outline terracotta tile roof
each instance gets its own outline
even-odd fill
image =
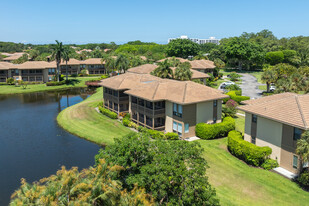
[[[149,74],[159,66],[152,64],[145,64],[143,65],[142,65],[128,69],[128,72],[132,73],[145,74]]]
[[[166,79],[162,79],[157,81],[144,82],[138,86],[125,92],[125,93],[145,99],[149,101],[160,101],[165,100],[181,104],[189,104],[208,101],[213,100],[226,98],[227,96],[220,91],[191,81],[179,81]]]
[[[56,68],[56,66],[55,62],[38,61],[29,61],[25,62],[21,64],[14,64],[9,68],[12,69],[39,69],[52,68]]]
[[[190,78],[194,79],[198,79],[209,78],[210,76],[208,74],[197,71],[193,69],[190,69],[192,73],[192,77]],[[172,67],[171,70],[172,68],[174,75],[175,73],[176,67]]]
[[[178,59],[181,63],[189,61],[189,60],[178,57],[175,57],[175,59]],[[169,60],[173,58],[174,57],[167,57],[169,58],[165,58],[157,61],[158,62],[162,62],[168,59]]]
[[[147,57],[143,56],[140,56],[141,59],[145,61],[147,60]]]
[[[131,73],[127,72],[127,73],[119,75],[109,78],[100,81],[102,82],[98,84],[101,85],[104,87],[106,87],[117,90],[124,90],[133,88],[137,86],[142,82],[156,81],[160,80],[160,78],[153,76],[149,74],[139,74]]]
[[[9,56],[5,58],[2,59],[5,61],[11,61],[16,60],[21,57],[22,57],[23,54],[16,54]]]
[[[192,60],[194,61],[190,61],[190,63],[192,67],[192,69],[214,69],[215,67],[214,62],[209,60]]]
[[[84,62],[79,60],[72,58],[71,57],[67,64],[70,65],[79,65],[84,64],[81,62]],[[66,62],[62,60],[60,64],[61,65],[66,65]],[[54,60],[53,62],[55,62]]]
[[[282,93],[284,94],[279,94],[261,98],[256,100],[251,100],[245,101],[246,105],[238,107],[240,110],[270,119],[289,125],[300,128],[305,130],[309,130],[309,94],[305,95],[300,95],[292,93]]]
[[[0,70],[7,70],[11,68],[11,66],[12,68],[14,64],[7,62],[0,62]]]
[[[132,73],[143,74],[149,74],[159,66],[152,64],[145,64],[143,65],[142,65],[128,69],[128,72]],[[191,69],[192,73],[192,79],[196,79],[209,78],[210,76],[208,74],[204,73]],[[171,67],[174,73],[175,71],[176,67]]]
[[[293,93],[285,92],[287,93],[283,93],[267,96],[257,99],[253,99],[244,101],[241,103],[248,105],[257,104],[271,101],[280,99],[288,97],[295,96],[295,93]]]
[[[101,60],[103,59],[100,58],[89,58],[91,59],[87,59],[83,61],[80,62],[84,62],[82,64],[92,65],[95,64],[102,64]]]

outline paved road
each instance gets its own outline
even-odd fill
[[[242,90],[242,95],[244,96],[248,96],[252,99],[260,98],[262,95],[262,90],[258,89],[258,86],[263,84],[257,82],[257,80],[253,75],[241,73],[242,77],[241,76],[242,82],[242,83],[240,86]]]

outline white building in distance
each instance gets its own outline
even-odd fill
[[[192,38],[188,38],[188,36],[184,36],[184,35],[178,38],[170,38],[168,39],[168,43],[173,40],[178,39],[188,39],[198,44],[213,43],[218,45],[220,40],[221,39],[216,39],[215,37],[211,37],[208,39],[204,39]]]

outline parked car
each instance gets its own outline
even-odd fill
[[[231,81],[226,82],[222,83],[220,88],[223,89],[227,86],[234,85],[235,85],[235,83]]]
[[[274,85],[270,85],[270,89],[269,90],[270,92],[274,92],[276,90],[276,86]]]

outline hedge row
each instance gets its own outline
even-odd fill
[[[165,134],[161,131],[154,130],[150,129],[140,126],[139,126],[130,120],[130,116],[131,115],[127,114],[123,117],[122,122],[124,126],[134,128],[140,132],[148,134],[151,138],[156,139],[162,139],[175,140],[179,140],[179,135],[176,133],[170,132]]]
[[[212,124],[200,123],[196,125],[195,130],[196,136],[202,139],[213,139],[227,136],[228,132],[235,130],[235,120],[231,117],[225,117],[221,123]]]
[[[240,96],[236,94],[239,94],[239,92],[235,91],[230,91],[227,93],[225,94],[227,95],[231,98],[227,98],[223,100],[225,104],[229,99],[232,99],[238,103],[238,104],[242,102],[243,101],[248,100],[251,98],[247,96]]]
[[[243,160],[247,163],[251,165],[257,166],[261,166],[269,156],[272,153],[272,149],[269,147],[260,147],[253,144],[244,140],[243,139],[241,133],[236,131],[230,131],[228,135],[228,148],[231,153],[238,158]]]
[[[111,118],[112,119],[117,119],[118,117],[117,113],[111,111],[101,106],[99,106],[99,111],[103,114]]]
[[[58,86],[66,84],[66,81],[64,80],[62,81],[58,81],[60,82],[55,81],[51,81],[46,83],[46,86]]]

